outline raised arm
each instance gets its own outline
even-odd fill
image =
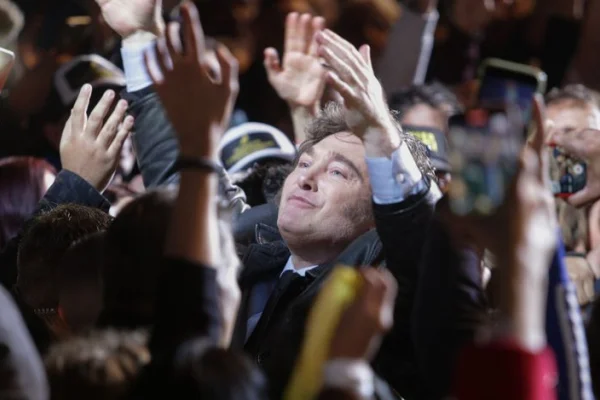
[[[480,246],[489,249],[495,254],[501,275],[499,308],[500,322],[484,344],[467,346],[454,370],[456,374],[455,395],[460,400],[478,399],[482,396],[493,399],[517,398],[531,400],[557,398],[556,381],[557,377],[555,361],[546,344],[546,301],[548,297],[549,270],[557,249],[557,223],[553,198],[548,188],[548,170],[545,158],[547,154],[543,147],[543,134],[539,132],[531,147],[527,146],[522,154],[520,168],[503,205],[494,215],[484,218],[449,218],[477,240]],[[485,366],[493,359],[495,365],[488,370]],[[571,315],[567,314],[560,317],[569,320]],[[584,335],[574,340],[585,341]]]
[[[87,113],[92,89],[90,85],[84,85],[78,97],[63,131],[60,146],[60,155],[63,168],[38,205],[34,215],[50,210],[61,204],[73,203],[100,208],[108,213],[110,205],[102,194],[114,174],[124,142],[130,132],[134,122],[132,117],[125,117],[128,102],[121,100],[105,122],[116,96],[113,91],[107,91],[88,118]],[[12,287],[16,281],[16,262],[18,245],[22,237],[19,235],[8,243],[0,256],[0,282],[8,288]]]
[[[151,345],[154,352],[172,349],[186,339],[207,336],[224,345],[228,345],[237,311],[237,304],[231,304],[231,295],[239,300],[239,290],[235,281],[236,275],[226,263],[220,237],[217,210],[219,171],[217,163],[219,141],[228,125],[238,89],[237,61],[222,44],[217,49],[218,71],[211,71],[207,65],[203,34],[196,7],[187,1],[182,7],[184,46],[180,40],[180,27],[178,23],[170,23],[165,46],[156,45],[156,64],[148,50],[145,57],[147,69],[166,112],[174,127],[181,152],[177,164],[181,174],[180,189],[173,213],[165,250],[165,286],[159,296],[157,319]],[[188,112],[191,105],[199,112]],[[218,293],[217,280],[221,287]]]
[[[164,37],[165,25],[162,16],[162,0],[96,0],[108,25],[122,37],[122,53],[127,83],[127,89],[123,95],[130,103],[130,112],[136,119],[133,139],[138,163],[146,187],[150,188],[179,182],[179,176],[174,169],[174,164],[178,154],[178,143],[172,126],[152,86],[152,82],[145,70],[143,62],[143,54],[146,49],[153,47],[157,39]]]
[[[395,311],[395,326],[384,342],[380,356],[376,361],[376,368],[395,388],[403,393],[412,393],[416,379],[412,375],[416,369],[410,335],[410,319],[417,279],[418,265],[427,230],[433,211],[433,206],[439,197],[439,188],[429,179],[430,167],[423,148],[415,139],[403,133],[391,115],[380,83],[374,74],[368,46],[362,46],[359,51],[342,38],[326,29],[316,37],[320,45],[318,53],[331,67],[327,77],[329,83],[343,98],[347,109],[346,120],[353,133],[362,139],[366,152],[366,159],[373,197],[373,207],[377,231],[383,246],[387,267],[397,280],[399,294]],[[418,166],[415,160],[421,161]]]

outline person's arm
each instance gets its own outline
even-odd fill
[[[127,84],[127,88],[122,95],[130,104],[129,112],[135,117],[133,140],[137,159],[145,187],[150,188],[179,183],[180,176],[175,167],[175,162],[180,153],[179,143],[173,126],[167,115],[144,64],[144,53],[149,50],[153,52],[157,40],[164,39],[165,27],[162,18],[161,2],[156,0],[146,0],[136,3],[124,0],[96,0],[101,5],[103,16],[107,22],[123,39],[121,48]],[[227,200],[235,215],[248,209],[245,195],[240,188],[232,184],[223,168],[220,175],[219,194],[223,200]]]
[[[498,341],[484,346],[470,346],[464,349],[455,368],[457,375],[454,385],[455,399],[460,400],[478,400],[483,398],[491,400],[520,399],[525,400],[552,400],[557,398],[554,385],[556,381],[556,365],[553,354],[549,349],[533,352],[509,342]],[[481,366],[494,365],[493,372]]]
[[[113,175],[119,160],[121,148],[133,125],[133,117],[125,117],[127,103],[121,100],[105,124],[104,120],[112,106],[115,94],[112,90],[107,92],[87,119],[87,111],[92,90],[91,85],[84,85],[78,97],[63,131],[60,146],[60,153],[63,169],[57,176],[54,182],[39,203],[32,218],[61,204],[74,203],[92,207],[96,207],[108,212],[110,205],[102,194]],[[15,284],[17,272],[16,268],[18,247],[21,239],[20,233],[9,242],[0,255],[0,283],[9,288]]]
[[[382,347],[381,356],[375,363],[376,369],[395,389],[410,393],[416,381],[415,377],[406,375],[415,373],[414,358],[410,336],[409,324],[417,278],[418,264],[427,229],[433,210],[433,206],[439,197],[439,189],[418,168],[412,153],[418,150],[418,145],[399,130],[398,126],[393,120],[384,97],[381,85],[373,73],[368,46],[362,46],[359,52],[333,32],[327,30],[316,37],[320,44],[319,53],[333,69],[328,74],[328,80],[344,99],[347,110],[347,121],[353,133],[363,140],[373,195],[375,220],[388,267],[398,282],[399,296],[395,311],[395,325]]]
[[[199,337],[208,337],[216,343],[227,344],[230,338],[223,337],[223,332],[230,336],[231,312],[218,308],[232,305],[219,302],[217,275],[227,273],[220,239],[217,212],[217,197],[220,171],[217,165],[219,141],[229,123],[238,88],[237,61],[223,45],[217,48],[221,80],[215,82],[210,78],[202,61],[206,51],[204,47],[203,34],[196,7],[188,1],[181,8],[184,25],[184,37],[185,49],[177,47],[174,42],[179,36],[179,24],[170,25],[173,34],[167,37],[169,52],[157,50],[157,62],[153,68],[146,54],[146,67],[167,114],[173,124],[179,145],[182,150],[178,163],[182,173],[178,197],[171,218],[171,224],[165,247],[164,280],[159,297],[156,320],[151,342],[152,353],[172,350],[184,340]],[[185,105],[197,107],[201,112],[191,114]],[[168,58],[173,61],[170,66],[164,61]]]
[[[546,150],[544,146],[545,134],[543,127],[543,100],[537,97],[535,103],[535,113],[538,129],[532,141],[522,152],[518,171],[501,207],[492,216],[477,218],[456,216],[449,213],[445,217],[450,229],[465,232],[478,247],[489,249],[495,255],[499,276],[499,320],[482,342],[472,347],[467,346],[458,364],[454,393],[458,398],[468,400],[483,397],[493,399],[517,398],[529,400],[556,399],[556,368],[547,350],[546,308],[549,289],[549,270],[557,251],[558,241],[557,237],[558,227],[553,196],[550,192]],[[473,375],[481,379],[477,382],[472,381]]]

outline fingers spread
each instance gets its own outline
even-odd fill
[[[104,120],[110,109],[113,103],[115,96],[115,92],[111,90],[107,90],[104,94],[99,102],[90,115],[87,127],[86,125],[85,133],[94,137],[95,138],[97,137],[102,127]]]

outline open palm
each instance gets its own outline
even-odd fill
[[[311,107],[318,103],[323,93],[326,80],[326,70],[322,65],[316,53],[317,45],[313,37],[315,32],[322,30],[324,26],[323,18],[311,16],[307,14],[300,16],[296,13],[290,13],[286,21],[285,44],[283,63],[281,64],[276,50],[272,48],[265,49],[265,65],[269,81],[280,97],[290,104]]]
[[[322,95],[325,84],[325,69],[316,57],[298,52],[287,52],[284,57],[282,71],[275,74],[270,74],[269,81],[282,99],[295,104],[308,107],[319,101]]]
[[[103,17],[110,27],[123,37],[129,36],[139,30],[152,31],[155,21],[160,17],[162,0],[96,0],[101,9]]]

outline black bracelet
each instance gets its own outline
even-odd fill
[[[207,172],[219,174],[222,172],[222,167],[216,162],[206,158],[195,158],[181,157],[176,160],[175,166],[175,170],[180,171],[186,169],[192,169],[203,170]]]

